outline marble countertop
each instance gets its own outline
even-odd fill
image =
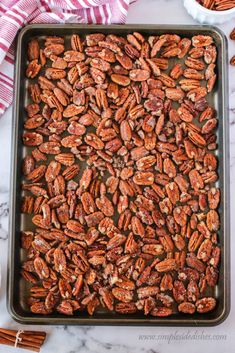
[[[36,326],[32,329],[44,329],[48,334],[48,338],[42,349],[42,353],[50,353],[55,351],[59,353],[91,353],[102,352],[127,353],[131,352],[140,353],[188,353],[209,352],[220,353],[229,353],[235,345],[235,306],[233,300],[233,296],[235,292],[235,282],[232,282],[232,302],[230,315],[220,326],[208,328],[158,327],[68,327],[63,326],[53,327],[49,326],[45,327]],[[8,226],[8,214],[10,166],[10,153],[12,122],[12,109],[10,108],[0,120],[0,239],[0,263],[2,275],[2,283],[0,289],[0,327],[13,328],[27,328],[14,322],[8,313],[6,307],[7,250]],[[172,24],[195,24],[194,20],[189,16],[183,6],[183,0],[139,0],[131,6],[127,19],[127,23]],[[234,209],[235,195],[235,81],[235,68],[229,66],[230,83],[229,87],[230,109],[230,159],[231,181],[231,208]],[[235,22],[231,21],[219,27],[228,35],[234,26]],[[235,55],[235,42],[229,41],[229,56]],[[15,352],[15,348],[8,348],[0,345],[0,352],[7,353]],[[231,233],[231,254],[235,252],[235,241]],[[231,217],[231,229],[235,229],[235,217]],[[235,262],[233,257],[231,265],[233,278]],[[22,353],[27,352],[20,349]]]

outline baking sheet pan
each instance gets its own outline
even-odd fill
[[[228,106],[227,97],[228,93],[227,72],[227,47],[226,38],[217,28],[204,26],[154,25],[117,25],[105,26],[68,24],[70,25],[30,25],[24,28],[18,36],[17,53],[15,72],[15,91],[12,139],[12,152],[10,206],[9,242],[8,291],[8,309],[13,318],[17,321],[26,324],[52,324],[107,325],[165,325],[174,326],[178,325],[185,326],[207,326],[216,325],[223,321],[228,315],[230,306],[230,260],[229,251],[230,219],[229,186],[230,182],[229,175],[229,161]],[[104,310],[96,313],[91,317],[85,312],[80,312],[72,317],[67,316],[57,313],[45,316],[32,314],[26,304],[28,286],[20,275],[21,264],[24,256],[20,244],[20,231],[30,229],[28,216],[20,213],[21,196],[21,184],[22,180],[21,169],[22,158],[26,153],[26,148],[22,143],[22,136],[25,113],[24,108],[28,101],[27,92],[28,79],[25,77],[27,45],[30,39],[34,37],[42,38],[46,36],[57,35],[67,37],[77,33],[82,36],[89,33],[101,32],[107,34],[111,33],[123,35],[134,31],[138,31],[146,35],[160,35],[164,33],[175,33],[185,37],[191,37],[198,34],[207,34],[213,37],[218,51],[217,66],[218,80],[213,93],[210,97],[210,102],[218,112],[219,125],[218,130],[218,151],[219,165],[218,170],[219,178],[218,185],[221,190],[221,201],[219,210],[221,222],[219,233],[219,240],[222,254],[220,266],[220,274],[218,283],[212,293],[219,300],[216,308],[210,313],[189,315],[177,313],[165,318],[147,317],[140,313],[129,315],[124,315],[108,312]]]

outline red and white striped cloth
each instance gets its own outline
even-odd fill
[[[0,0],[0,117],[12,102],[14,81],[13,83],[14,59],[14,39],[19,29],[28,23],[91,23],[98,24],[125,23],[126,18],[129,6],[130,0]]]

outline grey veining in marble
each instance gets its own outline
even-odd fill
[[[61,353],[105,353],[111,352],[118,353],[197,353],[201,352],[212,353],[230,353],[235,345],[235,315],[233,297],[235,290],[234,282],[232,280],[232,303],[231,312],[227,320],[216,328],[190,328],[158,327],[154,328],[142,327],[42,327],[35,326],[34,329],[45,329],[48,333],[48,339],[41,352],[48,353],[54,352]],[[10,166],[10,150],[12,109],[9,109],[0,120],[0,264],[2,271],[2,285],[0,289],[0,327],[6,327],[13,328],[22,327],[11,319],[6,308],[6,279],[7,263],[8,209]],[[184,8],[181,0],[139,0],[131,6],[128,18],[128,23],[176,24],[195,24],[194,20],[189,16]],[[231,206],[233,212],[235,197],[235,73],[235,68],[230,66],[229,70],[230,82],[229,88],[230,118],[230,147],[231,191]],[[219,27],[228,35],[235,24],[231,21]],[[15,352],[14,348],[7,348],[0,345],[0,353],[8,353]],[[235,42],[229,41],[229,56],[235,53]],[[231,252],[235,251],[235,242],[232,231]],[[235,229],[235,217],[231,217],[232,221],[231,229]],[[234,274],[235,263],[232,258],[232,278]],[[21,349],[22,353],[27,352]]]

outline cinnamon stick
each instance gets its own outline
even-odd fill
[[[44,342],[46,337],[46,333],[45,332],[35,331],[22,331],[10,330],[2,328],[0,328],[0,344],[2,344],[10,346],[15,346],[15,347],[27,349],[35,352],[39,352],[41,347]]]

